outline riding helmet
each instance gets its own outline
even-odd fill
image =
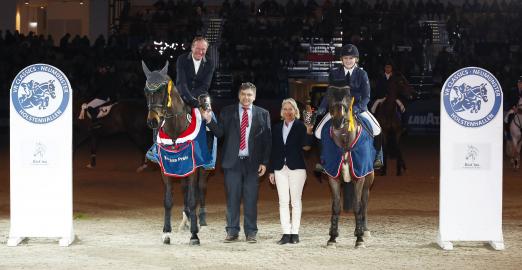
[[[344,56],[348,56],[359,57],[359,53],[357,48],[355,45],[351,44],[345,44],[341,49],[341,57]]]

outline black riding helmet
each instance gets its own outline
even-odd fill
[[[351,56],[359,58],[359,52],[356,46],[352,44],[345,44],[341,49],[341,57],[346,56]]]

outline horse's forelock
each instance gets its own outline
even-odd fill
[[[329,86],[327,92],[327,98],[333,102],[334,101],[342,101],[345,97],[350,95],[350,88],[347,86],[343,87]]]

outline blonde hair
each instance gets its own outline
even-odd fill
[[[296,102],[293,98],[287,98],[282,101],[281,110],[280,115],[281,113],[281,118],[284,119],[283,110],[283,106],[287,103],[291,105],[294,109],[295,111],[295,115],[296,119],[300,119],[300,112]]]

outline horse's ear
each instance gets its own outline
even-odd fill
[[[160,70],[160,74],[164,76],[168,75],[168,68],[169,64],[168,60],[167,60],[165,65],[161,71]]]
[[[151,73],[151,72],[143,60],[142,61],[142,67],[146,77],[149,78],[149,77]]]

